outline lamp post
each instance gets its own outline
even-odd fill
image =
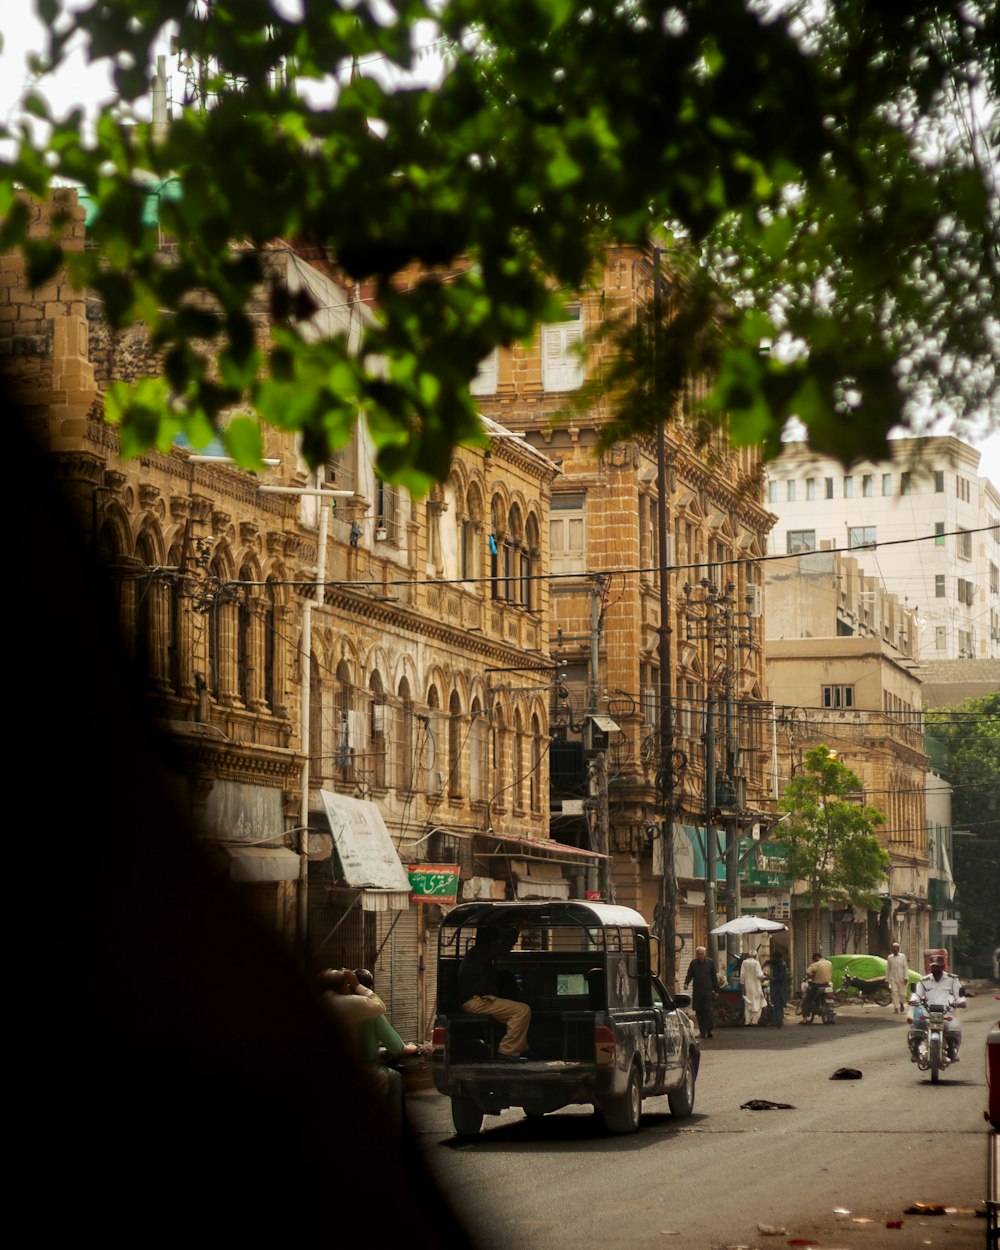
[[[303,757],[301,776],[301,824],[299,828],[299,854],[300,858],[296,914],[297,922],[297,940],[302,971],[308,974],[308,866],[310,755],[310,728],[312,597],[306,597],[303,606],[302,638],[301,749]],[[318,486],[300,487],[262,485],[257,488],[263,493],[316,497],[320,500],[354,497],[354,491],[330,489]],[[315,586],[321,603],[324,591],[329,511],[321,502],[318,525],[318,545]]]

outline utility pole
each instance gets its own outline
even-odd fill
[[[687,583],[684,588],[689,614],[687,637],[705,641],[706,701],[705,750],[706,917],[709,947],[713,952],[711,930],[717,926],[718,850],[715,823],[721,812],[726,834],[726,871],[729,920],[741,913],[740,873],[743,861],[739,855],[740,813],[745,807],[745,798],[737,777],[738,757],[735,711],[736,650],[738,646],[752,645],[752,616],[749,599],[746,613],[737,613],[734,600],[735,584],[730,581],[721,592],[715,583],[706,578],[701,580],[702,599],[691,601],[692,587]],[[717,772],[715,718],[716,686],[721,688],[724,719],[725,771],[720,779]],[[696,605],[704,611],[692,616],[690,609]],[[737,619],[746,616],[747,627],[740,627]],[[733,940],[735,952],[739,951],[739,938]],[[717,665],[715,658],[721,654],[721,665]]]
[[[676,951],[676,878],[674,864],[674,731],[673,727],[668,548],[668,515],[667,506],[668,480],[664,425],[666,415],[659,410],[663,402],[661,344],[662,298],[663,277],[661,271],[662,248],[654,248],[654,391],[657,407],[657,517],[659,605],[660,615],[658,647],[659,679],[659,752],[660,766],[657,772],[657,803],[661,816],[659,829],[661,881],[658,921],[658,933],[663,964],[663,980],[671,992],[677,984]]]
[[[310,699],[312,616],[313,597],[307,595],[303,600],[301,679],[301,716],[300,741],[303,760],[301,775],[301,806],[299,836],[299,875],[296,908],[298,956],[303,973],[309,974],[308,925],[308,880],[310,760],[310,722],[311,718]],[[262,485],[257,488],[261,493],[282,494],[316,497],[320,500],[317,538],[316,597],[318,605],[323,603],[326,572],[326,553],[330,507],[324,501],[340,498],[354,498],[354,491],[336,490],[319,487],[297,487]]]

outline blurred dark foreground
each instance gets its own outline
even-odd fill
[[[155,739],[137,702],[98,568],[17,412],[3,402],[11,499],[9,619],[20,624],[8,636],[14,813],[7,829],[8,958],[18,971],[6,1014],[28,1031],[8,1060],[15,1112],[9,1143],[16,1159],[12,1198],[33,1238],[55,1245],[78,1239],[141,1247],[195,1243],[296,1246],[337,1245],[349,1236],[377,1234],[383,1243],[455,1248],[472,1245],[427,1173],[408,1130],[395,1142],[337,1033],[290,959],[202,857],[158,757]]]

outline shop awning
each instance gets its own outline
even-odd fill
[[[362,891],[362,906],[365,911],[399,910],[409,907],[410,885],[409,877],[400,860],[377,804],[321,789],[320,794],[346,883],[351,887]]]
[[[609,716],[601,714],[590,714],[587,718],[595,725],[597,729],[604,733],[615,732],[620,732],[620,725]]]
[[[509,866],[515,882],[515,896],[519,899],[569,899],[570,882],[561,876],[560,865],[552,863],[511,860]]]
[[[229,879],[243,883],[273,883],[298,880],[300,873],[300,856],[292,851],[284,848],[247,847],[229,845],[224,848],[229,858]]]
[[[552,852],[564,858],[577,858],[593,860],[611,857],[601,853],[558,842],[551,839],[533,839],[512,835],[489,832],[477,832],[475,836],[481,839],[503,843],[536,851]],[[498,851],[493,854],[509,854],[509,851]]]

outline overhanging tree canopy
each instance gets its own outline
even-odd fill
[[[56,120],[34,93],[25,107],[50,123],[43,151],[25,127],[17,156],[0,169],[0,248],[23,246],[39,279],[63,261],[57,240],[28,239],[13,188],[44,196],[55,176],[83,185],[99,213],[90,233],[98,248],[68,257],[72,281],[97,290],[113,323],[145,320],[166,354],[164,379],[119,402],[126,450],[138,450],[184,427],[197,446],[229,406],[249,399],[265,421],[300,429],[311,462],[345,442],[360,411],[369,417],[383,474],[421,490],[447,473],[452,445],[481,436],[467,384],[492,347],[522,339],[558,310],[558,291],[584,285],[605,241],[682,240],[727,304],[712,359],[718,378],[708,411],[729,414],[735,439],[775,450],[787,416],[803,419],[815,448],[845,458],[882,453],[885,434],[919,399],[925,411],[996,419],[997,204],[986,131],[955,131],[955,92],[982,102],[997,88],[997,12],[990,0],[894,6],[843,0],[818,19],[815,5],[708,0],[694,2],[529,0],[336,4],[303,1],[301,16],[285,17],[267,0],[104,0],[68,18],[59,0],[39,0],[57,65],[75,30],[90,36],[92,57],[111,56],[124,101],[148,92],[151,55],[168,22],[176,25],[176,46],[197,70],[190,102],[163,134],[106,112],[87,143],[82,112]],[[276,239],[304,240],[321,247],[351,278],[375,281],[379,319],[356,358],[343,340],[306,344],[298,333],[306,309],[277,303],[283,323],[269,352],[256,348],[246,304],[262,273],[257,250]],[[435,20],[450,69],[439,86],[383,88],[366,65],[412,68],[414,24]],[[161,224],[176,239],[176,254],[165,265],[143,220],[147,178],[177,177],[183,193],[161,206]],[[809,346],[796,362],[761,357],[760,340],[782,336]],[[334,104],[316,104],[305,83],[339,75]],[[625,404],[625,427],[642,430],[663,414]],[[413,263],[439,272],[404,291],[398,275]],[[230,450],[249,464],[259,449],[234,437]]]

